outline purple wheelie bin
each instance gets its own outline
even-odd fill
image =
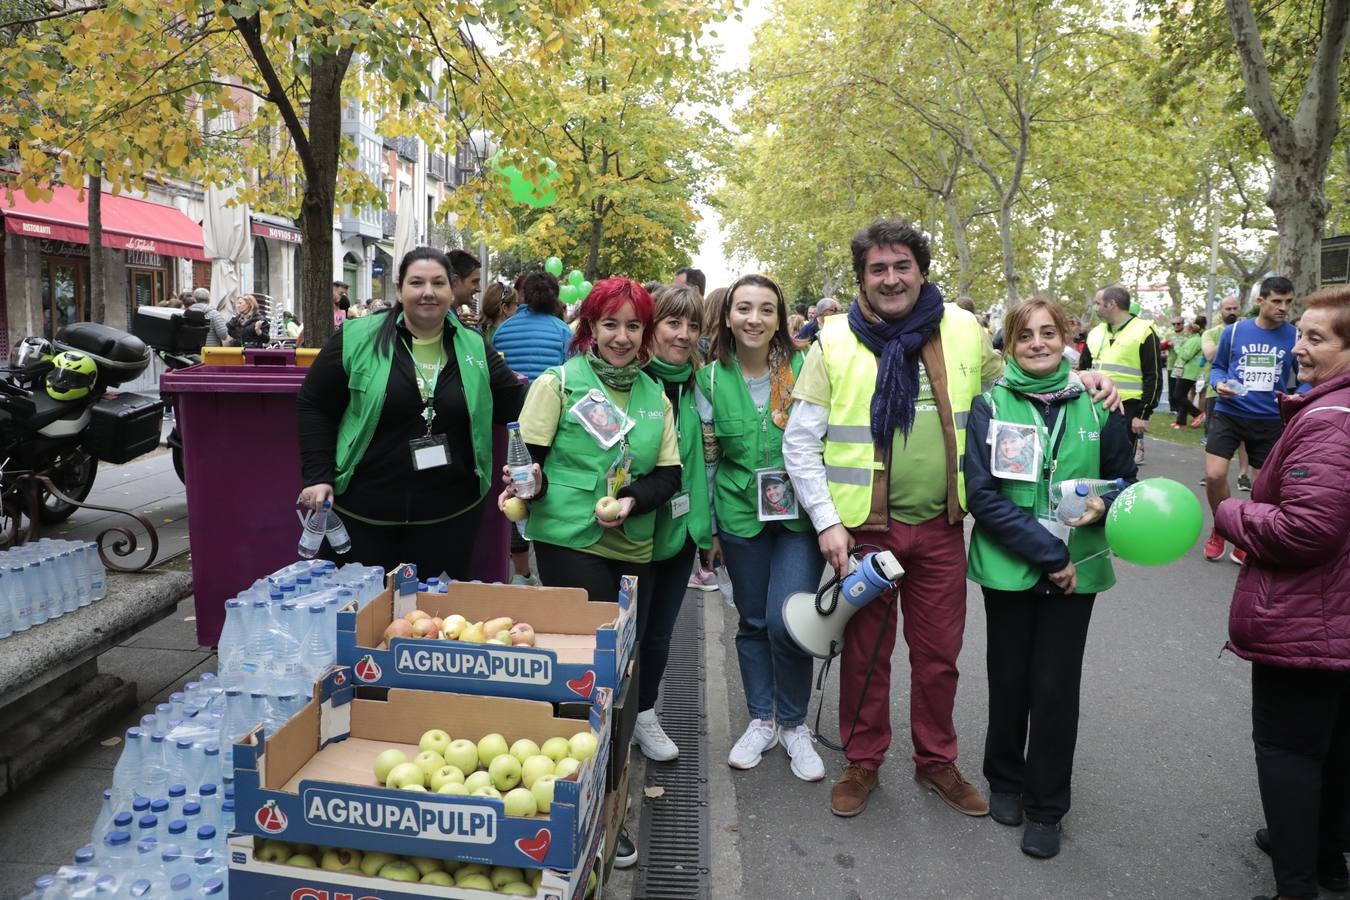
[[[243,365],[204,364],[162,375],[161,394],[171,398],[182,441],[198,640],[201,645],[216,646],[223,623],[225,602],[262,577],[296,560],[300,526],[295,509],[301,486],[295,400],[308,368],[296,365],[294,350],[245,350]]]

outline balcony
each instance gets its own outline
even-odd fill
[[[438,153],[431,153],[428,157],[428,176],[436,180],[443,182],[447,181],[449,176],[447,155]]]
[[[400,158],[414,163],[417,161],[420,148],[420,140],[415,137],[383,137],[383,145],[385,149],[395,151]]]
[[[387,211],[372,207],[356,210],[349,206],[343,206],[340,228],[343,241],[359,235],[360,238],[378,241],[386,236],[383,217],[388,214]]]
[[[382,211],[382,215],[381,220],[383,232],[383,237],[391,237],[396,233],[397,221],[397,215],[393,212],[386,209]]]

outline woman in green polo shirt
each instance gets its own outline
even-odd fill
[[[1136,471],[1126,418],[1092,401],[1062,355],[1069,326],[1061,306],[1038,298],[1016,305],[1005,317],[1006,366],[1003,376],[971,405],[964,460],[968,507],[976,522],[969,550],[968,578],[983,587],[987,620],[989,703],[984,772],[990,786],[990,816],[1010,827],[1026,822],[1021,847],[1026,854],[1047,859],[1060,851],[1060,820],[1069,809],[1073,757],[1077,733],[1082,658],[1095,596],[1115,584],[1102,519],[1116,492],[1089,498],[1085,514],[1065,524],[1050,499],[1050,484],[1075,479],[1135,480]],[[1021,440],[1030,465],[1011,465],[1006,449]]]
[[[736,647],[751,722],[728,756],[730,767],[747,770],[759,764],[763,753],[781,742],[789,754],[792,774],[808,782],[822,779],[825,771],[805,721],[813,671],[812,657],[803,653],[786,633],[781,612],[789,594],[817,590],[824,565],[813,528],[795,500],[783,463],[782,444],[795,379],[803,360],[788,329],[786,305],[779,287],[763,274],[741,276],[728,291],[719,314],[711,351],[716,360],[697,372],[699,414],[703,423],[705,455],[712,480],[714,556],[724,557],[739,618]]]
[[[422,246],[405,255],[398,268],[398,300],[390,311],[347,321],[323,347],[308,371],[297,400],[301,470],[305,487],[298,502],[313,510],[330,501],[347,524],[353,547],[341,559],[392,568],[401,562],[414,562],[425,577],[445,572],[458,579],[468,578],[484,499],[491,485],[491,426],[515,420],[522,403],[524,386],[496,352],[451,312],[451,262],[442,252]],[[335,559],[326,543],[323,554]]]

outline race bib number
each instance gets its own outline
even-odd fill
[[[1280,359],[1274,354],[1257,354],[1249,353],[1244,355],[1242,363],[1242,382],[1248,391],[1275,391],[1281,371]]]

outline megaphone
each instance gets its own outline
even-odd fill
[[[894,586],[905,572],[891,551],[868,552],[861,560],[852,559],[849,573],[840,581],[836,575],[815,593],[798,592],[789,596],[784,607],[784,624],[789,635],[802,651],[816,658],[828,659],[842,651],[844,632],[849,621],[858,610]]]

